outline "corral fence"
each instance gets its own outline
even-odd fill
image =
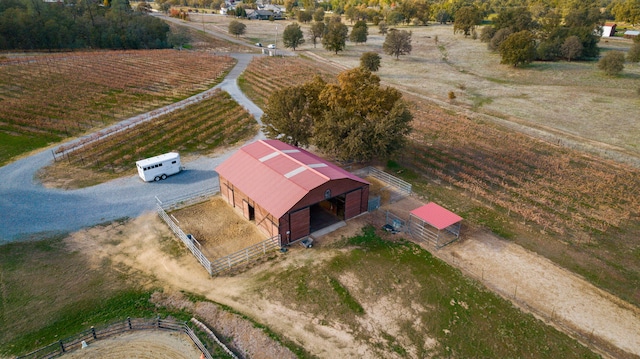
[[[253,260],[265,255],[266,253],[281,249],[280,235],[277,235],[266,240],[245,248],[227,256],[216,259],[210,263],[210,268],[212,275],[220,273],[231,269],[237,266],[248,263]]]
[[[69,352],[86,347],[90,343],[117,335],[137,330],[159,330],[179,332],[184,333],[190,337],[194,344],[204,355],[207,359],[212,359],[211,355],[204,345],[189,326],[184,322],[157,318],[155,319],[138,319],[127,318],[126,320],[112,324],[108,326],[100,328],[93,327],[68,338],[62,339],[49,345],[22,356],[16,357],[16,359],[45,359],[58,357]]]
[[[390,203],[395,202],[407,196],[411,195],[412,191],[412,185],[409,183],[401,179],[376,168],[369,166],[352,172],[359,177],[365,177],[369,176],[379,180],[389,186],[383,188],[383,190],[388,190],[390,193]]]
[[[191,235],[185,234],[176,222],[173,217],[167,214],[167,210],[176,210],[191,205],[203,202],[220,192],[219,191],[219,184],[217,187],[198,192],[168,201],[162,201],[156,197],[157,202],[156,207],[158,215],[160,216],[174,233],[191,252],[210,275],[213,276],[241,265],[246,264],[270,252],[281,249],[280,235],[275,236],[231,254],[217,259],[211,260],[202,252],[200,243]]]
[[[392,229],[396,233],[404,232],[410,234],[414,239],[428,244],[438,249],[450,244],[459,239],[460,233],[460,224],[459,222],[442,230],[438,230],[414,215],[410,214],[409,219],[405,220],[390,211],[385,211],[385,220],[386,228]]]
[[[459,239],[460,231],[460,222],[454,225],[441,230],[433,227],[421,219],[413,215],[410,215],[408,226],[409,232],[414,238],[432,245],[437,249],[439,249]]]

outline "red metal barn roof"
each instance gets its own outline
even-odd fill
[[[332,180],[349,179],[366,184],[367,182],[337,166],[309,152],[277,140],[260,140],[244,146],[215,169],[219,174],[273,215],[278,218],[285,214],[311,190]]]
[[[442,207],[435,203],[431,202],[410,212],[413,215],[421,219],[439,230],[444,229],[462,220],[462,218],[454,213]]]

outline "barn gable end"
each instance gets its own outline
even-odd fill
[[[280,234],[284,245],[305,237],[325,224],[345,220],[366,212],[369,192],[368,183],[360,178],[323,159],[304,150],[276,140],[262,140],[244,146],[216,169],[219,174],[221,193],[224,199],[247,219],[253,220],[269,236]]]

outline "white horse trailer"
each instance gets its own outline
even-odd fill
[[[139,176],[146,182],[164,180],[169,176],[177,173],[181,171],[180,155],[175,152],[168,153],[141,160],[136,162]]]

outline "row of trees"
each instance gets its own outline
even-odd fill
[[[65,3],[46,3],[41,0],[1,0],[0,5],[0,49],[6,50],[13,49],[27,50],[44,49],[102,48],[125,49],[166,48],[172,46],[168,40],[169,26],[162,20],[145,15],[149,7],[144,5],[132,10],[128,0],[72,0]]]
[[[561,59],[590,59],[597,58],[599,54],[598,42],[600,37],[597,33],[602,19],[602,15],[599,8],[582,4],[578,4],[564,15],[560,14],[556,9],[549,9],[544,12],[538,12],[536,16],[529,10],[521,8],[507,7],[500,11],[494,18],[491,26],[483,26],[480,39],[488,44],[489,49],[500,52],[503,63],[517,66],[528,63],[534,60],[553,61]],[[477,37],[476,26],[482,22],[481,10],[474,6],[464,6],[458,10],[454,24],[454,32],[459,32],[467,36]]]
[[[400,92],[392,87],[381,88],[380,78],[364,68],[360,67],[343,72],[339,75],[337,84],[326,83],[319,77],[303,85],[284,88],[273,93],[270,97],[262,118],[265,134],[270,138],[276,138],[296,146],[307,146],[312,144],[341,160],[367,161],[376,158],[384,159],[403,147],[411,128],[412,116]]]

